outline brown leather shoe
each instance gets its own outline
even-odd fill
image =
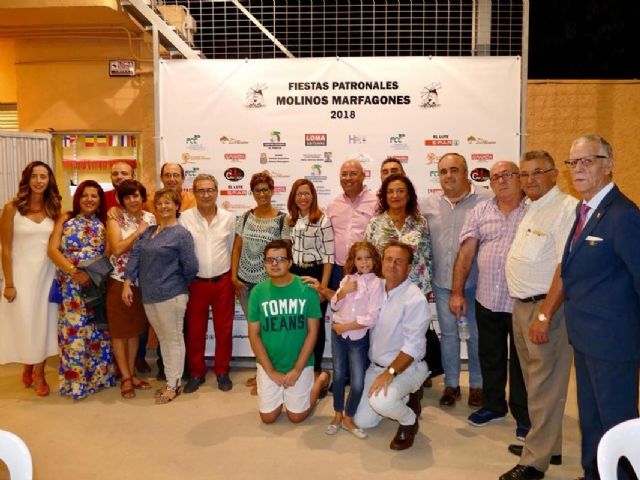
[[[407,402],[407,406],[413,410],[417,417],[420,417],[421,413],[421,400],[423,397],[423,391],[422,387],[415,392],[409,394],[409,398]]]
[[[475,408],[479,408],[483,406],[483,396],[481,388],[470,388],[469,393],[468,406]]]
[[[417,417],[413,425],[404,426],[406,425],[399,425],[398,429],[395,436],[390,444],[390,449],[395,450],[404,450],[410,448],[413,444],[416,435],[419,429],[418,419]]]
[[[454,406],[457,400],[461,399],[461,393],[459,385],[458,387],[446,387],[442,396],[439,401],[440,406]]]

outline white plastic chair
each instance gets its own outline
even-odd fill
[[[9,473],[10,480],[32,480],[33,476],[32,471],[32,459],[28,448],[22,439],[16,435],[8,431],[0,430],[0,459],[7,465]]]
[[[599,443],[597,455],[597,460],[598,468],[601,480],[617,480],[617,467],[621,456],[623,456],[627,458],[638,476],[640,476],[640,419],[631,419],[615,426],[605,433]]]

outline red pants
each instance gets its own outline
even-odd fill
[[[214,371],[216,375],[228,374],[232,351],[232,335],[235,299],[230,273],[226,273],[221,279],[214,283],[195,280],[189,286],[189,299],[186,311],[186,354],[190,377],[204,377],[207,371],[204,356],[209,313],[209,307],[212,307],[215,342],[215,358]]]

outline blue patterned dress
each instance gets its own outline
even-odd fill
[[[67,273],[57,270],[57,278],[60,283],[63,300],[59,307],[58,328],[58,341],[60,353],[59,377],[61,394],[70,396],[74,399],[81,399],[104,388],[112,387],[115,383],[112,348],[108,331],[97,329],[91,321],[93,314],[92,310],[86,307],[81,294],[81,286],[72,280]],[[97,217],[79,215],[64,222],[60,250],[75,266],[81,261],[104,255],[106,242],[104,226]]]

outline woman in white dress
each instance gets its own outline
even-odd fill
[[[44,376],[45,358],[57,354],[57,308],[48,299],[54,276],[54,267],[47,255],[48,242],[56,219],[60,216],[61,199],[53,172],[47,164],[36,160],[27,165],[22,173],[17,196],[5,205],[0,226],[2,249],[2,268],[4,275],[3,295],[0,301],[0,365],[12,362],[24,363],[22,381],[26,388],[33,386],[38,396],[45,396],[50,392]]]

